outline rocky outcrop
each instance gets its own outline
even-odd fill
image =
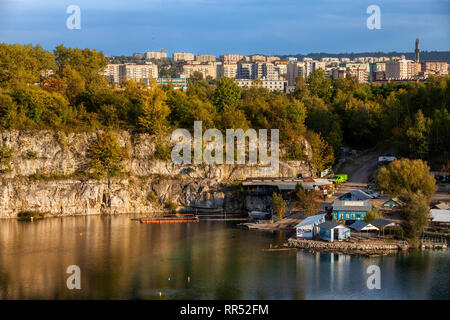
[[[243,206],[243,200],[239,194],[227,186],[237,181],[244,180],[249,177],[261,177],[261,172],[259,166],[241,165],[177,165],[170,161],[163,161],[155,158],[155,137],[144,134],[135,134],[125,131],[116,132],[121,147],[126,148],[129,156],[124,162],[124,175],[114,178],[99,180],[88,179],[77,176],[77,172],[86,165],[88,146],[102,132],[91,132],[69,133],[46,130],[34,131],[19,131],[14,130],[0,133],[1,142],[14,149],[11,171],[0,174],[0,218],[15,217],[18,212],[32,210],[38,211],[53,215],[61,215],[115,213],[149,213],[163,210],[168,199],[180,207],[199,206],[214,208],[221,207],[228,211],[239,211]],[[279,171],[273,174],[274,177],[295,177],[299,175],[311,175],[311,169],[307,161],[288,161],[280,163]],[[50,178],[36,180],[29,178],[37,172],[47,174]]]

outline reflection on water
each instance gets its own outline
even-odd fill
[[[110,217],[97,216],[93,217],[80,217],[52,218],[30,223],[7,220],[0,221],[0,299],[178,299],[397,299],[450,299],[450,278],[448,274],[450,251],[417,252],[392,256],[368,258],[337,254],[309,253],[301,251],[264,252],[260,249],[284,242],[284,234],[270,234],[237,229],[222,222],[202,222],[197,224],[143,225],[130,220],[130,216],[116,216]],[[68,290],[66,286],[66,270],[69,265],[78,265],[81,269],[81,290]],[[366,284],[367,278],[366,269],[373,264],[380,265],[382,290],[368,290]]]

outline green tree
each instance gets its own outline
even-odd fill
[[[398,135],[395,144],[397,150],[400,155],[416,159],[424,159],[428,158],[429,148],[429,138],[431,127],[431,120],[425,117],[420,109],[419,109],[414,118],[414,124],[410,126],[408,125],[408,121],[406,121],[406,127],[404,134]]]
[[[400,200],[405,203],[401,210],[401,214],[402,220],[401,225],[405,236],[409,243],[413,245],[413,246],[417,246],[419,238],[425,229],[428,225],[429,221],[429,206],[430,202],[428,197],[420,192],[414,193],[405,193],[400,196]]]
[[[89,159],[88,168],[91,174],[94,178],[109,177],[115,176],[121,172],[123,168],[122,161],[128,157],[126,149],[122,149],[115,134],[109,131],[101,135],[94,141],[90,143],[88,151],[88,157]]]
[[[404,158],[392,162],[388,165],[379,169],[376,175],[376,181],[381,190],[382,190],[393,196],[398,196],[403,194],[422,193],[427,199],[431,199],[437,189],[434,177],[430,172],[430,169],[424,161],[420,160],[412,160]]]
[[[12,158],[14,151],[14,149],[9,146],[8,146],[4,141],[0,147],[0,172],[4,172],[11,171],[12,169],[11,164],[12,166]]]
[[[312,149],[311,165],[315,169],[316,174],[321,172],[332,165],[334,161],[334,152],[332,148],[328,144],[321,136],[320,134],[315,133],[311,131],[308,131],[307,137]]]
[[[236,107],[240,104],[241,98],[241,91],[235,80],[230,78],[224,77],[217,81],[217,86],[214,92],[214,96],[213,100],[215,106],[219,112],[223,110],[226,106],[231,107]]]
[[[322,99],[327,102],[331,101],[332,91],[332,79],[329,77],[327,77],[325,71],[322,69],[317,69],[309,76],[307,82],[309,86],[309,90],[311,95],[316,96]]]
[[[166,132],[168,127],[168,122],[167,118],[170,114],[170,110],[165,101],[166,99],[166,95],[164,91],[160,88],[159,88],[154,81],[150,86],[150,89],[148,89],[142,107],[142,114],[138,118],[138,122],[140,127],[146,132],[153,134],[160,135]]]
[[[280,220],[283,218],[286,213],[287,209],[287,206],[285,201],[281,195],[282,194],[274,193],[273,192],[271,199],[271,207],[273,211]]]

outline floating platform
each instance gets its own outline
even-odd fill
[[[147,224],[155,224],[176,223],[198,223],[199,219],[196,217],[188,216],[190,217],[161,217],[141,218],[139,219],[140,223]]]

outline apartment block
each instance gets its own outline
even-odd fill
[[[173,56],[173,61],[184,61],[188,62],[190,61],[194,61],[195,57],[193,53],[181,52],[174,52],[172,58]]]
[[[295,86],[296,81],[297,77],[305,77],[305,66],[304,62],[290,62],[287,66],[286,79],[288,83],[288,86]]]
[[[190,78],[191,76],[194,72],[198,72],[202,73],[204,78],[209,77],[213,79],[217,79],[218,72],[217,71],[218,67],[222,63],[211,62],[207,62],[209,63],[193,64],[188,64],[183,66],[183,77]]]
[[[252,79],[252,64],[250,63],[238,63],[237,68],[237,79]]]
[[[436,75],[443,76],[448,75],[448,63],[446,62],[422,62],[421,65],[421,70],[419,70],[427,76],[430,75]]]
[[[389,80],[389,79],[396,80],[411,79],[417,76],[421,70],[421,65],[411,60],[407,60],[402,57],[397,60],[393,60],[386,62],[386,79]]]
[[[222,64],[217,66],[217,76],[218,78],[225,77],[232,78],[236,78],[238,73],[238,65],[235,63],[224,63]]]
[[[265,56],[263,55],[252,55],[251,58],[251,62],[266,62],[267,60]]]
[[[286,92],[287,82],[288,81],[282,80],[265,80],[267,79],[261,80],[239,79],[235,80],[239,87],[246,87],[259,86],[268,89],[269,91],[273,91]]]
[[[220,60],[225,64],[227,64],[238,63],[241,59],[245,58],[242,55],[238,54],[226,54],[220,56]]]
[[[147,79],[151,78],[158,79],[158,66],[151,63],[143,65],[138,65],[129,63],[131,64],[108,64],[103,73],[101,74],[104,76],[111,82],[119,83],[125,80],[132,80],[138,82],[142,79]]]
[[[197,61],[201,63],[208,62],[215,62],[216,60],[216,56],[212,55],[196,55],[195,57],[195,61]]]
[[[144,56],[146,60],[155,59],[163,59],[167,58],[167,54],[166,52],[158,51],[147,51],[149,52],[145,52]]]
[[[151,64],[140,65],[132,64],[125,64],[123,68],[124,68],[123,76],[124,76],[126,80],[132,80],[136,82],[140,81],[142,79],[147,79],[151,78],[156,79],[158,78],[158,69],[157,65]]]

